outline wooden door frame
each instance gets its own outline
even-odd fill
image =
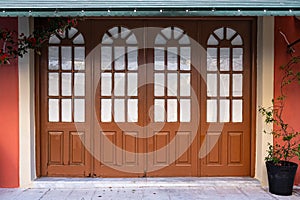
[[[250,116],[251,121],[250,124],[250,135],[251,139],[250,144],[250,176],[254,177],[255,173],[256,159],[256,110],[257,101],[256,103],[257,95],[257,61],[257,17],[162,17],[138,17],[137,19],[148,19],[170,20],[174,19],[193,20],[208,20],[206,21],[231,20],[240,21],[246,20],[251,22],[252,26],[252,35],[250,36],[251,42],[251,48],[250,52],[252,53],[251,60],[252,60],[251,67],[251,86],[252,86],[250,94],[251,104],[250,111],[251,109]],[[36,173],[37,177],[41,177],[41,169],[42,165],[41,160],[41,154],[42,150],[41,141],[41,104],[40,105],[41,97],[40,91],[41,89],[40,84],[41,82],[40,77],[42,62],[41,56],[35,56],[34,61],[35,61],[34,68],[35,79],[34,83],[35,83],[34,89],[35,95],[35,129],[36,127],[35,136],[35,144],[36,156],[35,154],[36,162]],[[39,27],[42,23],[43,19],[36,18],[34,22],[35,27]],[[118,17],[108,17],[100,18],[88,18],[91,19],[125,19]],[[125,17],[131,19],[135,19],[134,17]]]

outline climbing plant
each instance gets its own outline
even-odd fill
[[[72,19],[68,18],[48,18],[47,22],[45,25],[38,28],[34,30],[32,34],[28,35],[21,33],[19,34],[15,31],[0,28],[0,64],[10,64],[10,61],[18,57],[23,57],[23,55],[27,53],[30,49],[34,50],[38,54],[40,54],[40,49],[43,43],[48,40],[50,36],[56,32],[61,33],[70,28],[76,26],[78,21],[76,18]]]

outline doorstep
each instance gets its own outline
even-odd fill
[[[136,188],[153,187],[157,188],[162,187],[189,187],[210,186],[214,186],[216,187],[221,186],[250,187],[248,186],[257,187],[261,187],[260,182],[256,179],[248,177],[177,177],[155,178],[61,178],[43,177],[37,179],[32,182],[31,188],[56,188],[73,189],[77,188],[79,189],[102,188]]]

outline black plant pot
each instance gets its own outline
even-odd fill
[[[269,187],[269,192],[270,192],[277,195],[283,195],[285,196],[292,195],[293,186],[296,172],[297,170],[298,164],[291,162],[285,161],[281,161],[277,164],[276,165],[271,161],[267,161],[266,164],[268,177]]]

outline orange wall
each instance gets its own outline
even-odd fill
[[[19,187],[19,127],[18,92],[18,71],[17,60],[10,64],[4,65],[0,65],[0,187]],[[18,22],[17,18],[0,18],[0,28],[5,28],[17,31],[18,26]],[[0,44],[1,49],[3,44]]]
[[[279,69],[281,65],[286,63],[291,57],[287,52],[287,45],[284,39],[280,34],[279,31],[283,32],[286,36],[290,43],[295,41],[300,38],[300,21],[293,17],[275,17],[275,61],[275,78],[274,76],[275,85],[274,98],[279,95],[280,81],[282,73]],[[300,85],[296,83],[288,86],[286,95],[287,95],[286,103],[286,107],[284,111],[284,118],[295,130],[300,131]],[[293,161],[299,164],[295,182],[296,185],[300,185],[300,163],[298,159],[294,159]],[[300,42],[293,47],[297,51],[293,54],[300,56]],[[299,72],[300,70],[300,63],[299,65]]]

